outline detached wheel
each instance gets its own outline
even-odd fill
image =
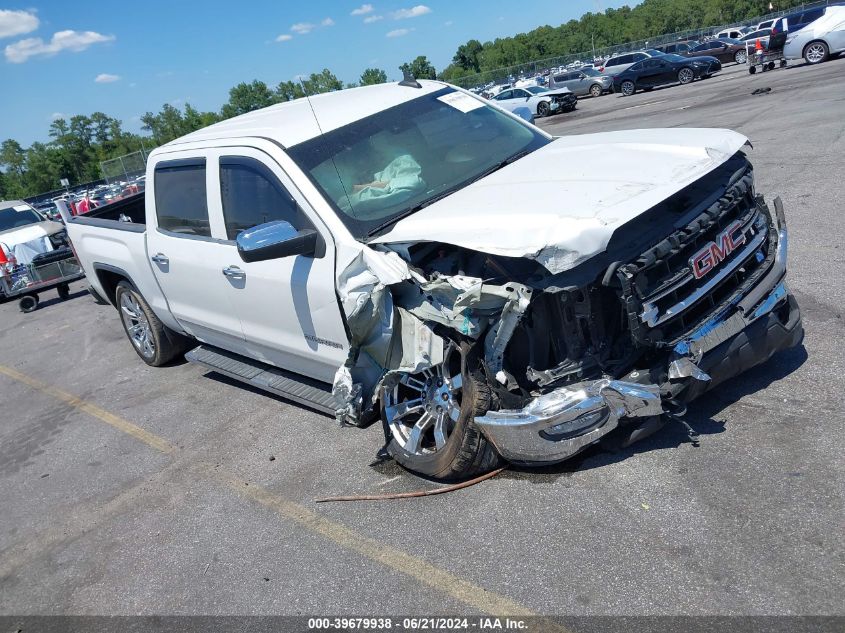
[[[743,50],[738,50],[734,57],[734,61],[738,64],[743,64],[747,63],[747,51]]]
[[[57,287],[57,291],[59,298],[63,301],[67,300],[70,295],[70,289],[68,284],[62,284]]]
[[[808,44],[805,48],[803,57],[807,63],[813,65],[826,61],[829,56],[829,49],[826,43],[821,41],[815,41]]]
[[[691,83],[695,78],[694,72],[691,68],[683,67],[678,72],[678,79],[679,83],[683,85]]]
[[[633,81],[627,80],[622,82],[620,89],[623,96],[630,96],[634,94],[636,90],[636,87]]]
[[[136,352],[144,362],[151,366],[160,366],[168,362],[187,348],[187,339],[163,325],[142,296],[129,282],[123,281],[118,284],[116,291],[116,302],[125,331]]]
[[[548,102],[542,101],[537,106],[537,115],[541,117],[548,116],[550,111],[550,106]]]
[[[443,480],[464,479],[490,471],[500,463],[499,456],[473,422],[474,416],[484,414],[490,406],[490,392],[486,384],[468,373],[459,348],[451,343],[446,351],[443,364],[413,374],[403,374],[396,384],[384,388],[382,394],[382,417],[392,436],[387,450],[401,466],[422,475]]]
[[[595,84],[590,87],[589,92],[592,97],[598,97],[602,95],[603,91],[603,90],[602,86],[598,84]]]
[[[37,295],[32,294],[30,295],[26,295],[21,298],[19,302],[19,308],[22,312],[26,313],[30,313],[34,311],[38,308],[39,303],[39,299]]]

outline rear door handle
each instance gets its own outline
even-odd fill
[[[169,264],[169,258],[162,254],[159,253],[151,257],[151,261],[157,264],[161,265],[165,265]]]
[[[236,266],[229,266],[223,269],[222,271],[225,276],[232,278],[245,278],[246,274],[243,270]]]

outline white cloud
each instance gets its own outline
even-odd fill
[[[296,23],[291,26],[290,30],[298,34],[302,35],[310,33],[315,27],[315,25],[311,23]]]
[[[10,10],[0,10],[0,38],[10,37],[31,32],[37,29],[39,25],[39,19],[34,13],[26,11]]]
[[[451,20],[444,22],[444,26],[449,27],[453,25],[453,21]]]
[[[391,38],[401,37],[410,33],[413,29],[402,28],[390,31],[386,35],[386,37]]]
[[[284,42],[293,39],[293,36],[289,34],[279,34],[275,39],[276,42]]]
[[[326,27],[333,26],[335,23],[333,19],[329,17],[328,17],[321,21],[321,26]]]
[[[383,19],[383,15],[374,15],[364,18],[363,22],[369,24],[367,23],[372,23]]]
[[[5,47],[5,57],[9,63],[22,63],[35,56],[51,56],[63,51],[81,52],[94,44],[114,41],[115,37],[111,35],[105,35],[91,31],[82,31],[67,30],[54,33],[50,41],[45,43],[42,38],[29,38],[16,42]]]
[[[358,8],[353,10],[350,15],[354,16],[363,15],[373,12],[374,8],[372,4],[364,4]]]
[[[398,20],[418,17],[430,13],[432,11],[428,6],[422,5],[418,5],[408,9],[401,9],[396,11],[391,14],[394,19]]]
[[[118,75],[106,73],[102,73],[97,75],[94,81],[97,83],[110,83],[118,81],[122,78]]]
[[[50,120],[53,121],[64,118],[66,118],[67,114],[60,112],[55,112],[50,115]]]

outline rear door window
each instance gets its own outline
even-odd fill
[[[206,162],[204,158],[159,162],[155,169],[154,180],[156,213],[159,228],[175,233],[207,237],[211,236],[207,202],[206,177]]]
[[[234,240],[240,232],[268,222],[283,220],[289,223],[297,229],[304,228],[304,218],[298,206],[290,194],[272,173],[268,167],[256,159],[238,156],[222,156],[220,160],[220,182],[223,213],[228,240]]]

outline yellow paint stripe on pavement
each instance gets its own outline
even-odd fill
[[[9,367],[0,365],[0,373],[45,394],[49,395],[79,410],[84,412],[133,437],[161,452],[167,454],[172,453],[177,449],[164,439],[97,406],[60,389],[49,385]]]
[[[266,489],[223,473],[217,472],[226,484],[238,493],[255,501],[282,517],[346,549],[412,578],[423,584],[446,594],[460,602],[489,615],[524,617],[537,615],[516,602],[466,581],[419,558],[360,534],[340,524],[323,517],[302,505],[274,494]],[[86,413],[135,438],[162,453],[170,454],[177,450],[169,442],[99,407],[11,368],[0,365],[0,373]],[[546,620],[542,630],[566,631],[555,623]]]

